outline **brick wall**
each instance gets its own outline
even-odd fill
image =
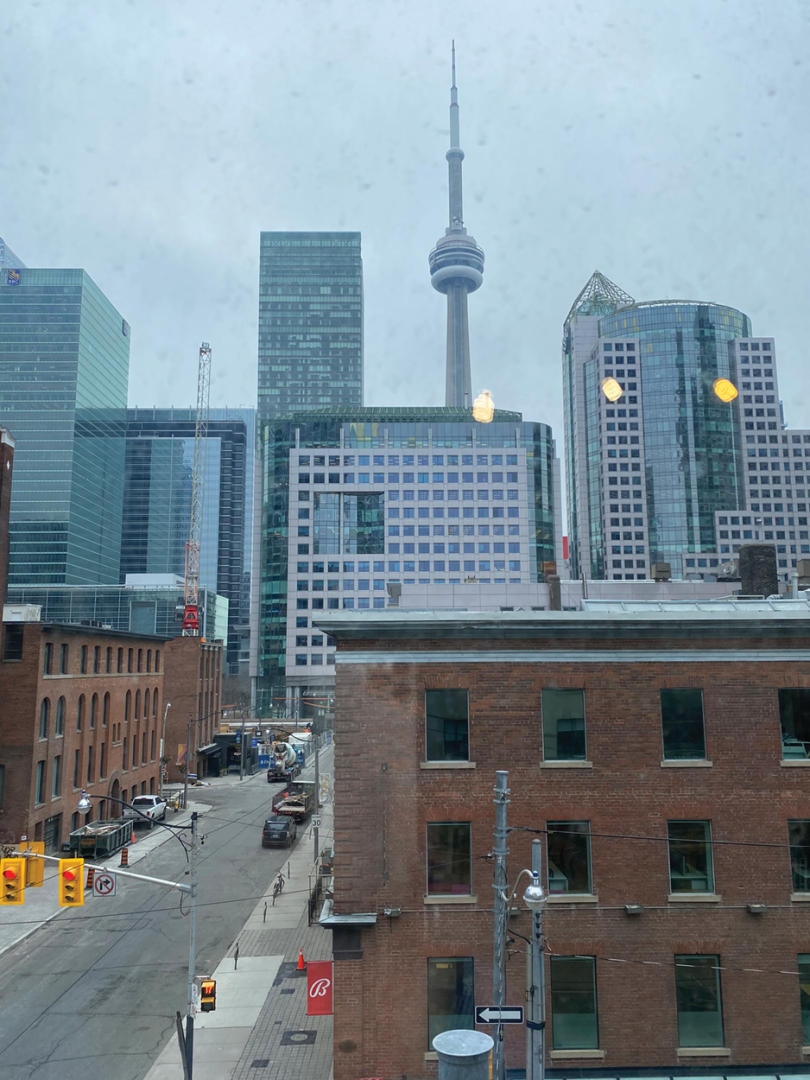
[[[166,698],[171,704],[167,719],[165,755],[169,757],[168,772],[170,781],[183,780],[183,772],[177,764],[185,750],[188,739],[188,723],[191,716],[192,771],[201,777],[207,774],[207,759],[205,755],[197,755],[195,751],[212,743],[214,734],[218,731],[222,705],[221,690],[223,647],[220,641],[210,642],[198,637],[180,637],[167,642],[165,682]]]
[[[592,874],[598,903],[548,903],[543,920],[549,952],[618,958],[629,963],[597,960],[600,1059],[571,1060],[570,1067],[641,1068],[802,1063],[802,1041],[798,977],[775,972],[796,970],[797,953],[810,953],[810,905],[793,901],[787,820],[810,817],[810,769],[783,766],[777,689],[810,685],[810,661],[759,662],[758,649],[808,648],[808,626],[736,636],[718,627],[713,633],[698,629],[654,640],[661,662],[596,662],[598,649],[651,648],[651,637],[603,633],[575,646],[592,654],[588,662],[507,662],[386,663],[386,650],[512,650],[538,647],[537,639],[402,640],[341,641],[340,626],[327,627],[338,639],[335,728],[335,912],[378,912],[377,926],[362,932],[363,959],[335,964],[335,1079],[435,1077],[436,1065],[427,1060],[427,958],[474,956],[475,1003],[488,1004],[492,998],[493,872],[485,857],[492,847],[494,772],[509,770],[509,825],[543,830],[549,820],[589,821],[592,833],[666,837],[668,819],[709,819],[712,824],[716,903],[670,903],[667,843],[592,836]],[[725,1043],[731,1057],[679,1057],[673,959],[675,953],[715,953],[721,956]],[[426,822],[471,821],[475,905],[426,905]],[[437,686],[469,689],[472,770],[424,769],[424,690]],[[550,687],[584,689],[589,767],[542,767],[540,690]],[[689,686],[703,689],[709,767],[662,767],[660,688]],[[507,965],[507,1003],[521,1004],[526,990],[523,942],[516,936]],[[702,654],[717,648],[747,651],[745,662],[666,662],[667,650],[688,647]],[[508,881],[531,862],[532,832],[514,831],[509,838]],[[507,1030],[506,1066],[523,1068],[525,1031]],[[377,650],[379,662],[340,664],[345,650]],[[563,1067],[553,1047],[553,1018],[549,1016],[547,1064]],[[509,922],[523,936],[530,932],[527,912]],[[570,647],[550,634],[541,645],[551,650]],[[748,914],[751,901],[769,905],[765,915]],[[644,904],[642,916],[627,916],[626,903]],[[384,907],[401,907],[401,918],[385,918]],[[722,846],[724,839],[764,846]]]
[[[92,813],[78,822],[121,815],[113,797],[129,801],[136,794],[157,792],[160,721],[163,695],[162,638],[138,637],[76,626],[55,626],[36,623],[24,625],[22,660],[0,662],[0,765],[4,765],[5,786],[0,814],[0,838],[11,843],[26,835],[31,839],[43,839],[46,831],[56,844],[66,841],[83,787],[94,797]],[[44,762],[43,798],[36,799],[37,762]],[[39,738],[42,701],[48,702],[46,738]],[[57,757],[62,777],[56,794],[53,785]],[[44,672],[47,645],[51,646],[51,674]],[[67,646],[65,672],[61,672],[62,647]],[[62,703],[61,733],[57,732],[60,699]],[[80,755],[74,784],[75,752]],[[86,649],[84,673],[82,669],[82,649]]]

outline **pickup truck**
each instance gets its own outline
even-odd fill
[[[167,803],[157,795],[141,795],[134,798],[130,807],[124,807],[123,818],[127,820],[132,820],[134,824],[148,822],[150,830],[155,821],[162,821],[166,818]]]
[[[298,781],[287,785],[286,789],[273,799],[273,811],[276,815],[292,817],[297,824],[302,824],[308,816],[312,815],[315,805],[315,786],[313,781]]]

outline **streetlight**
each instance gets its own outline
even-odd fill
[[[162,799],[163,794],[164,772],[168,768],[163,760],[165,753],[165,744],[166,724],[168,711],[171,707],[171,703],[167,702],[164,709],[160,747],[159,761],[160,765],[159,780],[159,794]]]
[[[544,1080],[545,989],[544,982],[544,966],[542,932],[542,912],[547,900],[546,892],[540,883],[541,861],[541,841],[535,838],[532,844],[532,862],[531,881],[524,891],[523,900],[530,912],[532,926],[530,950],[527,954],[527,991],[528,1013],[526,1028],[526,1080]]]
[[[192,812],[190,825],[171,825],[161,821],[154,822],[169,830],[182,845],[189,863],[190,886],[174,886],[188,891],[190,899],[190,928],[187,1003],[185,1038],[183,1040],[179,1011],[177,1018],[185,1080],[192,1080],[193,1068],[194,1015],[195,1007],[196,939],[197,893],[197,812]],[[108,799],[134,811],[139,816],[151,822],[150,818],[128,802],[109,796],[89,795],[84,789],[76,808],[81,813],[86,813],[91,809],[91,798]],[[177,833],[190,829],[191,837],[190,845],[185,843]]]

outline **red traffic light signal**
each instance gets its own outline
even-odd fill
[[[79,906],[84,904],[83,859],[59,859],[59,906]]]
[[[22,905],[24,901],[25,877],[25,859],[20,857],[0,859],[0,905]]]

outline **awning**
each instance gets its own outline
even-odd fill
[[[222,748],[218,743],[213,743],[201,748],[196,751],[198,754],[202,754],[209,755],[219,752]]]

